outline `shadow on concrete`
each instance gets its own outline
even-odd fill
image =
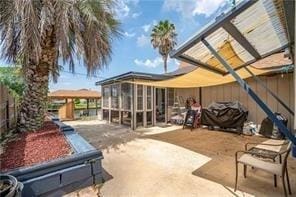
[[[196,129],[191,132],[191,131],[187,129],[179,130],[146,136],[143,138],[148,138],[173,144],[204,155],[211,158],[209,162],[193,171],[192,174],[199,177],[218,183],[233,191],[235,176],[235,160],[234,156],[236,151],[240,150],[244,150],[244,144],[248,142],[262,142],[268,140],[265,138],[254,136],[245,136],[232,133],[202,129]],[[239,166],[239,174],[238,189],[252,195],[259,196],[283,196],[284,194],[280,179],[278,177],[278,186],[276,189],[273,185],[273,175],[254,169],[248,168],[248,178],[243,178],[243,170],[242,166]],[[291,158],[288,161],[290,180],[292,188],[292,192],[296,197],[296,160]]]
[[[120,146],[129,142],[137,138],[140,134],[137,133],[133,131],[127,127],[121,125],[105,124],[83,124],[83,121],[81,124],[73,125],[72,125],[79,134],[83,137],[92,145],[96,148],[101,150],[105,149],[108,153],[110,149],[114,149],[118,150]]]

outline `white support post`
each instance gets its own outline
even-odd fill
[[[122,107],[122,99],[121,88],[121,84],[123,83],[119,83],[118,86],[119,86],[118,89],[119,89],[118,92],[118,98],[119,96],[118,101],[119,99],[118,103],[119,101],[119,105],[118,108],[119,106],[118,112],[119,110],[119,125],[123,124],[122,123],[121,111]]]
[[[135,84],[133,84],[133,100],[132,98],[133,102],[133,110],[132,115],[133,113],[132,124],[133,125],[132,128],[134,130],[136,130],[137,125],[136,120],[137,122],[136,118],[137,108],[137,85]]]
[[[152,110],[153,115],[152,120],[152,125],[155,126],[156,124],[156,87],[153,87],[153,88],[152,92],[153,90],[152,99],[153,99],[152,104],[152,108],[153,112]]]
[[[165,124],[169,123],[168,122],[168,88],[165,88]]]
[[[147,86],[143,85],[143,127],[147,127]]]
[[[112,89],[111,84],[109,87],[108,85],[109,90],[108,105],[109,116],[108,119],[108,123],[111,123],[111,116],[112,118],[111,113],[111,103]]]

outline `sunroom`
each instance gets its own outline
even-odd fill
[[[155,88],[149,85],[137,84],[133,82],[137,80],[146,81],[158,81],[170,78],[173,76],[180,75],[189,70],[188,68],[184,69],[179,69],[178,72],[170,73],[165,75],[133,72],[127,73],[104,80],[97,82],[96,85],[101,85],[102,97],[102,119],[112,123],[116,123],[128,126],[134,129],[141,127],[147,127],[157,125],[166,124],[168,121],[168,110],[174,103],[174,89],[172,88],[159,87]]]

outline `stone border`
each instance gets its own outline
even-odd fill
[[[74,152],[72,155],[32,166],[29,167],[19,168],[6,173],[15,176],[18,180],[24,184],[24,188],[22,192],[22,196],[60,196],[94,184],[98,184],[103,182],[102,173],[102,166],[101,161],[103,158],[102,152],[94,148],[71,127],[61,122],[56,118],[52,118],[52,121],[58,126],[60,130],[65,136],[68,142],[71,146]]]

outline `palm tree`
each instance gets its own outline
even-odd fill
[[[175,26],[167,20],[163,21],[160,21],[158,24],[153,27],[151,35],[151,42],[153,46],[154,49],[158,48],[158,50],[163,59],[164,63],[164,70],[166,74],[167,72],[167,62],[169,53],[170,53],[176,44],[176,40],[177,34],[175,30]]]
[[[75,58],[81,59],[86,69],[89,76],[94,75],[97,71],[108,63],[111,58],[111,45],[114,37],[119,36],[119,23],[114,17],[112,8],[114,4],[113,0],[7,0],[0,0],[0,32],[2,49],[1,54],[6,60],[14,63],[17,61],[21,63],[25,84],[25,88],[20,106],[18,121],[18,127],[21,131],[38,130],[43,124],[46,110],[48,87],[48,83],[50,79],[56,81],[58,77],[61,68],[58,64],[58,60],[63,60],[63,64],[68,64],[70,71],[74,72]]]

